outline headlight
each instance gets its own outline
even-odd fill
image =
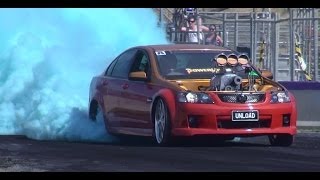
[[[180,92],[177,94],[178,102],[191,103],[199,103],[210,104],[214,103],[210,96],[208,94],[199,92]]]
[[[271,101],[269,102],[274,103],[285,103],[290,102],[290,98],[287,92],[273,92],[271,95]]]

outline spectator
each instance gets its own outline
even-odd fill
[[[223,45],[223,41],[221,37],[220,37],[216,31],[216,26],[212,24],[212,25],[209,26],[209,32],[206,36],[205,44],[209,44],[218,46],[222,46]]]
[[[201,24],[201,18],[199,18],[198,25],[197,25],[195,16],[194,15],[190,15],[188,18],[188,22],[187,27],[183,27],[182,26],[181,31],[186,31],[187,33],[187,42],[198,43],[199,41],[197,40],[203,41],[203,36],[202,32],[205,31],[209,31],[209,28]],[[198,31],[197,26],[199,26],[199,39],[198,36]]]

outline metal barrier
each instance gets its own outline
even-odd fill
[[[318,9],[312,8],[295,8],[290,10],[290,16],[286,19],[281,19],[277,13],[265,12],[238,13],[216,12],[203,12],[199,11],[197,13],[202,20],[202,24],[208,27],[211,24],[215,24],[218,32],[220,33],[224,41],[224,46],[239,51],[244,51],[251,57],[252,63],[262,69],[268,69],[273,73],[275,81],[307,81],[307,75],[309,74],[312,81],[319,81],[319,61],[319,20]],[[185,32],[181,31],[181,26],[176,25],[168,29],[168,39],[174,43],[186,43],[186,35],[190,32]],[[202,33],[206,34],[206,32],[198,32],[198,36]],[[199,41],[198,44],[204,43],[204,41]],[[181,23],[182,19],[178,18]],[[196,24],[199,28],[199,23]]]
[[[320,127],[320,110],[319,112],[320,101],[316,98],[320,96],[320,82],[310,81],[312,82],[306,81],[298,81],[294,82],[290,81],[281,81],[280,83],[283,85],[292,92],[295,97],[296,101],[297,108],[298,122],[298,126],[316,126]]]
[[[310,75],[313,80],[319,80],[319,74],[318,70],[319,60],[319,53],[318,55],[319,49],[318,42],[319,38],[318,29],[318,20],[319,22],[318,10],[313,8],[301,8],[297,9],[290,9],[290,36],[291,41],[290,50],[291,54],[290,59],[299,59],[299,55],[297,50],[297,46],[299,46],[304,62],[295,61],[298,63],[290,63],[290,78],[296,80],[305,80],[304,71],[301,63],[306,63],[305,71]]]

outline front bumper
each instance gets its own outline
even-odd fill
[[[295,135],[297,131],[296,127],[284,127],[282,128],[272,128],[274,129],[268,128],[263,128],[243,129],[218,129],[198,128],[176,128],[172,130],[172,134],[175,136],[186,136],[207,135],[223,135],[244,136],[257,136],[261,135],[282,134],[286,134]]]
[[[297,117],[295,107],[292,103],[272,104],[261,103],[253,104],[230,104],[232,103],[206,104],[177,103],[176,110],[172,115],[172,135],[177,136],[213,135],[223,135],[246,136],[264,135],[273,134],[288,134],[293,135],[297,133],[296,121]],[[249,122],[245,121],[232,121],[232,110],[258,110],[259,114],[259,117],[258,121]],[[197,122],[196,126],[191,126],[189,119],[192,116]],[[287,125],[283,123],[284,116],[289,117],[290,121]]]

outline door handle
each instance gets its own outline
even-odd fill
[[[108,81],[103,81],[102,84],[104,86],[106,86],[108,83]]]
[[[124,89],[126,89],[130,86],[127,84],[123,84],[122,87]]]

